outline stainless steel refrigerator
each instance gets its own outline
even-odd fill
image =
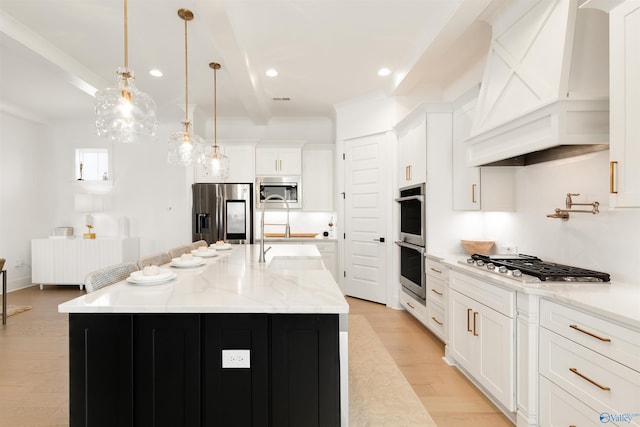
[[[231,243],[238,243],[249,244],[254,242],[253,223],[253,184],[249,183],[226,184],[206,183],[197,183],[192,185],[193,197],[192,224],[193,241],[205,240],[210,244],[220,240]]]

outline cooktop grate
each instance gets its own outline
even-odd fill
[[[536,257],[527,255],[509,256],[491,256],[475,254],[471,257],[477,260],[481,260],[487,263],[492,263],[497,266],[504,266],[510,270],[520,270],[522,273],[536,277],[543,281],[610,282],[610,275],[602,272],[544,261]]]

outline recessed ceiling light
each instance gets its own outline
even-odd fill
[[[278,71],[275,69],[271,68],[266,71],[266,75],[270,77],[276,77],[278,75]]]
[[[163,74],[160,70],[156,69],[153,69],[149,71],[149,74],[155,77],[162,77],[163,75]]]
[[[378,75],[381,76],[387,76],[392,72],[387,68],[381,68],[380,70],[379,68]]]

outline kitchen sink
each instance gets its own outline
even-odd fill
[[[274,256],[269,263],[268,268],[270,270],[326,270],[321,258],[320,257],[301,257],[279,256]]]

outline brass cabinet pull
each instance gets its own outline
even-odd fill
[[[442,274],[442,271],[438,269],[431,267],[429,268],[434,272],[439,273],[437,274]]]
[[[435,289],[431,289],[432,292],[440,296],[443,296],[443,293],[438,291]]]
[[[282,160],[279,160],[279,170],[282,171]]]
[[[477,184],[472,184],[471,189],[471,195],[472,203],[476,203],[475,192]]]
[[[474,312],[473,315],[473,334],[474,336],[478,336],[477,329],[476,330],[477,322],[477,318],[478,312]]]
[[[409,173],[409,166],[406,166],[405,169],[405,180],[408,181],[410,180]]]
[[[415,309],[415,307],[409,302],[407,302],[407,304],[411,309]]]
[[[609,391],[612,389],[609,387],[600,385],[600,384],[581,373],[575,368],[569,368],[569,370],[583,379],[594,385],[604,391]]]
[[[472,310],[473,309],[469,309],[471,308],[467,309],[467,330],[468,332],[472,332],[470,325],[470,314]]]
[[[595,334],[580,328],[576,325],[572,324],[568,326],[574,329],[585,334],[604,342],[611,342],[611,339],[601,337]]]
[[[615,187],[615,170],[617,167],[618,162],[616,161],[610,161],[609,168],[610,188],[610,193],[613,194],[617,194],[618,192]]]
[[[439,321],[434,317],[432,317],[432,320],[436,322],[438,325],[442,326],[443,324],[443,323]]]

